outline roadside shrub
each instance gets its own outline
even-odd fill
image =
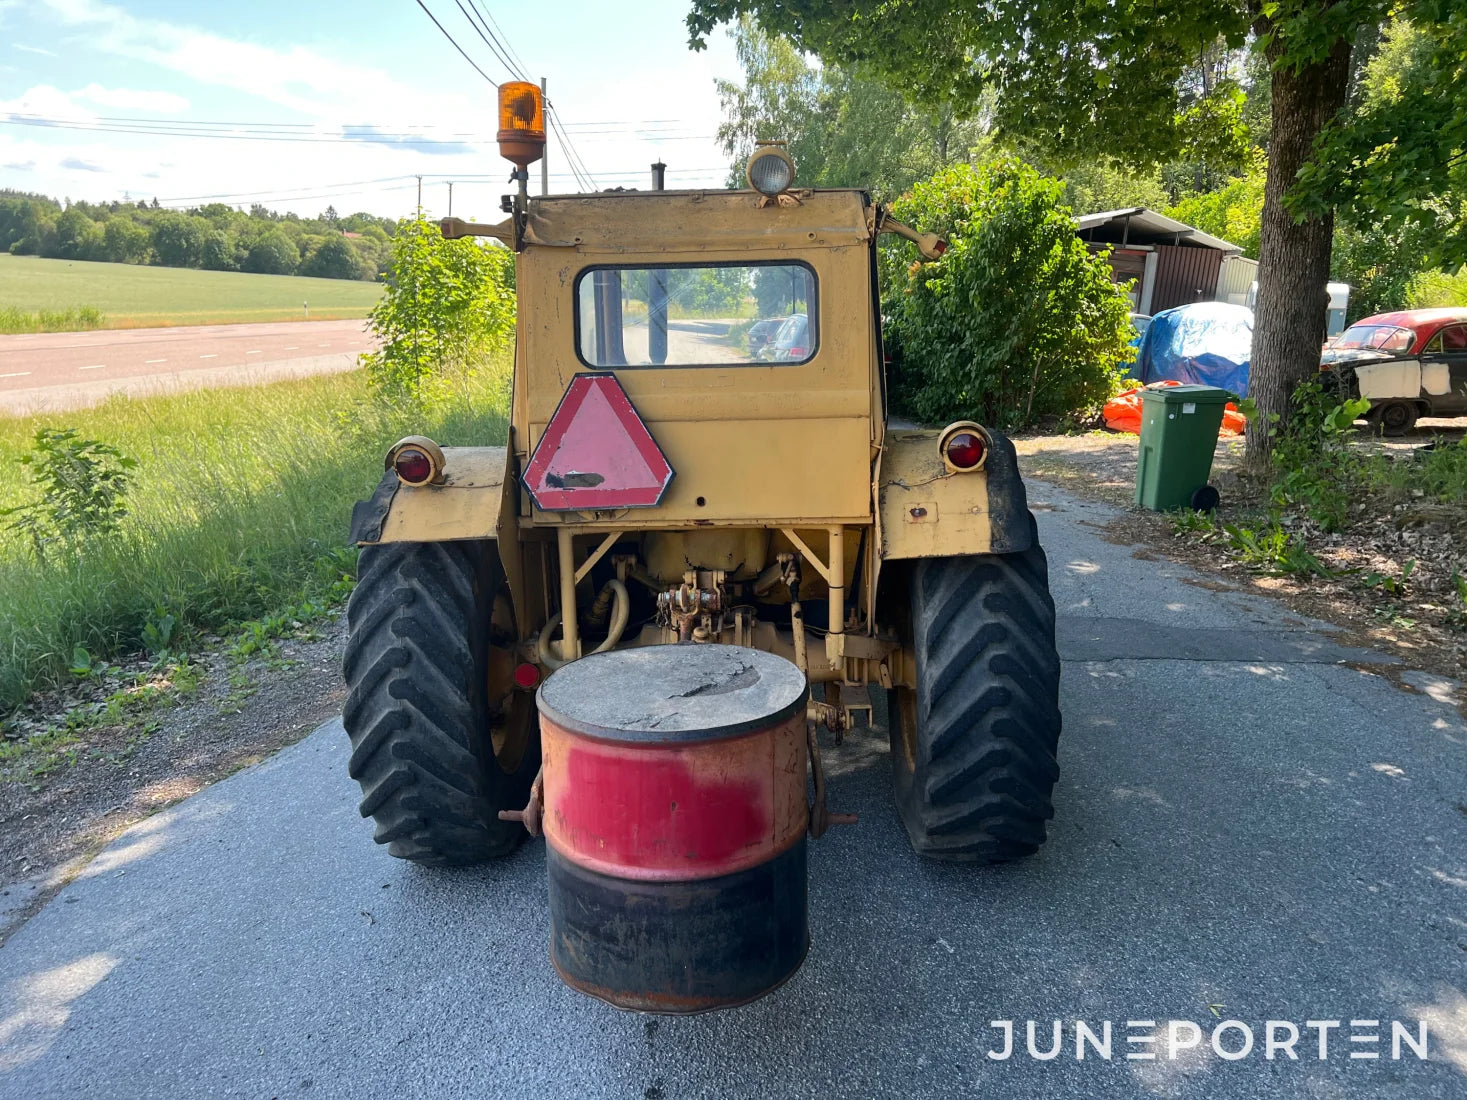
[[[472,238],[445,240],[436,224],[421,218],[402,223],[392,245],[387,291],[369,316],[369,325],[382,343],[379,351],[361,356],[373,394],[388,401],[407,399],[419,404],[433,404],[465,377],[483,369],[508,342],[514,326],[513,254],[503,247],[482,245]]]
[[[28,540],[37,558],[45,560],[47,550],[58,544],[73,552],[84,539],[111,534],[127,512],[125,500],[131,472],[138,463],[111,445],[79,437],[76,429],[41,428],[34,436],[34,450],[18,458],[42,496],[31,503],[0,510],[0,518],[11,520],[8,526]]]
[[[1133,359],[1128,294],[1113,281],[1104,256],[1092,255],[1076,235],[1069,209],[1060,200],[1064,185],[1022,164],[1001,162],[980,168],[962,165],[943,170],[893,205],[893,216],[921,231],[938,233],[948,241],[947,252],[935,262],[918,261],[914,246],[904,243],[883,249],[886,331],[893,356],[892,396],[898,408],[920,420],[935,423],[968,418],[1005,429],[1026,427],[1044,416],[1079,420],[1093,415],[1116,390],[1124,365]]]

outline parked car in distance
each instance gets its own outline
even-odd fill
[[[766,353],[759,356],[773,362],[803,362],[813,354],[813,344],[808,314],[793,314],[785,319],[775,336],[765,348]]]
[[[777,317],[757,321],[747,332],[747,340],[750,356],[758,357],[758,353],[770,343],[786,318]]]
[[[1360,319],[1327,345],[1322,355],[1320,371],[1330,373],[1341,396],[1364,398],[1372,404],[1367,415],[1373,430],[1390,437],[1406,434],[1420,416],[1467,416],[1467,308],[1401,310]]]

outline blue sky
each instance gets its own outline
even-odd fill
[[[435,217],[447,209],[447,180],[454,179],[454,214],[493,218],[509,170],[494,150],[495,90],[454,48],[413,0],[0,0],[0,186],[92,200],[158,197],[165,205],[188,206],[209,197],[314,215],[326,206],[398,216],[412,211],[418,173],[424,174],[424,208]],[[686,49],[686,0],[647,0],[632,4],[574,0],[478,0],[515,54],[509,58],[537,81],[542,75],[573,147],[597,186],[647,186],[648,165],[659,157],[669,164],[669,186],[722,186],[728,167],[713,138],[720,116],[713,79],[739,77],[730,41],[719,32],[701,54]],[[473,9],[473,0],[424,0],[430,10],[493,81],[512,76],[458,7]],[[550,142],[551,192],[578,190],[560,147]]]

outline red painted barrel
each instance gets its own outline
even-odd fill
[[[625,1009],[663,1013],[690,1013],[744,1004],[774,989],[798,969],[808,948],[806,893],[806,730],[807,682],[794,664],[762,651],[722,645],[667,645],[589,655],[556,671],[539,688],[552,962],[568,985]]]

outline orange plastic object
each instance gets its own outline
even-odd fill
[[[501,156],[522,167],[541,159],[546,142],[543,98],[540,88],[531,82],[512,81],[500,85],[498,95],[499,128],[497,136]]]
[[[1125,391],[1109,400],[1103,408],[1103,416],[1106,427],[1111,430],[1139,435],[1141,426],[1141,406],[1140,387]],[[1234,403],[1229,402],[1225,408],[1220,435],[1226,437],[1242,435],[1246,431],[1247,420]],[[1176,386],[1182,383],[1170,380],[1153,384],[1152,388],[1164,386]]]

